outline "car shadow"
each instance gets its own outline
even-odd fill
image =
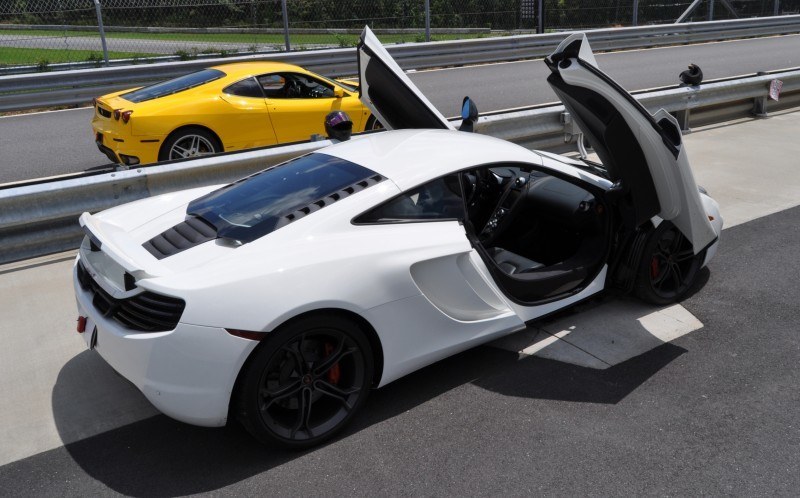
[[[462,385],[471,384],[503,395],[595,403],[617,403],[658,371],[686,351],[671,344],[666,344],[641,356],[605,370],[596,370],[531,356],[522,358],[516,353],[491,347],[479,347],[449,358],[405,377],[373,393],[359,415],[338,439],[319,447],[304,451],[290,451],[264,448],[235,424],[219,429],[200,428],[181,423],[162,415],[152,416],[66,445],[65,449],[76,463],[90,476],[119,493],[136,496],[169,496],[211,492],[341,442],[371,427],[408,411]],[[63,367],[53,391],[53,410],[57,428],[64,440],[75,439],[79,427],[92,421],[93,414],[76,408],[73,393],[82,392],[87,396],[103,395],[111,405],[129,403],[133,410],[142,410],[140,395],[125,379],[115,377],[117,390],[91,382],[93,368],[98,376],[108,375],[111,367],[86,367],[103,361],[88,351],[75,357]]]

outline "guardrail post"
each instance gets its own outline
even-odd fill
[[[632,26],[638,26],[638,18],[639,0],[633,0],[633,5],[632,10],[633,8],[632,19]]]
[[[107,67],[109,64],[109,58],[106,39],[102,17],[101,7],[100,0],[94,0],[94,2],[99,31],[105,64]]]
[[[430,20],[431,16],[430,7],[430,0],[425,0],[424,4],[425,12],[425,38],[426,42],[431,42],[430,31]]]
[[[675,116],[679,124],[681,130],[683,134],[687,134],[691,132],[689,123],[690,119],[690,109],[686,108],[688,109],[681,110],[674,113]]]
[[[282,8],[283,26],[284,30],[285,46],[287,52],[291,50],[289,31],[288,17],[287,0],[281,0]]]

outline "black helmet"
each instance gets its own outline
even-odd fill
[[[325,121],[325,128],[329,139],[335,139],[341,141],[349,140],[352,132],[352,128],[353,124],[348,115],[342,111],[333,111],[326,116]]]

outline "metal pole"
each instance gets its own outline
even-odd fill
[[[713,21],[714,15],[714,0],[708,0],[708,21]]]
[[[780,11],[780,0],[774,0],[774,7],[773,14],[774,16],[778,16]]]
[[[537,17],[537,33],[544,34],[544,29],[543,14],[544,10],[543,5],[543,0],[538,0]]]
[[[99,31],[105,64],[107,66],[109,66],[109,58],[104,27],[102,19],[101,7],[100,0],[94,0],[94,2]]]
[[[431,42],[430,31],[430,0],[425,0],[424,4],[425,12],[425,38],[426,42]]]
[[[639,0],[633,0],[633,7],[632,22],[632,26],[638,26],[638,16]]]
[[[698,7],[703,0],[694,0],[687,8],[679,17],[674,23],[680,23],[690,16],[694,10]]]
[[[282,12],[284,32],[285,42],[285,47],[287,52],[291,50],[289,32],[288,17],[287,0],[281,0],[282,8]]]

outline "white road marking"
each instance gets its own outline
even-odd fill
[[[41,114],[45,114],[56,113],[81,110],[92,109],[91,105],[86,107],[74,108],[42,111],[27,113],[17,114],[5,116],[0,116],[0,119],[7,119],[11,118],[29,116]]]

